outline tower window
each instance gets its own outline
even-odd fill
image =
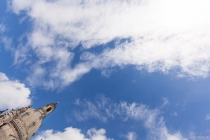
[[[49,112],[53,109],[50,107],[45,111]]]
[[[22,118],[30,114],[26,112],[26,113],[21,116]]]
[[[28,126],[28,130],[29,129],[35,126],[35,122],[32,123],[32,124]]]

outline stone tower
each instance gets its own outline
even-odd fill
[[[17,110],[12,110],[4,114],[1,114],[4,112],[0,112],[0,136],[0,140],[29,140],[36,132],[42,124],[42,119],[44,118],[51,112],[56,108],[57,103],[53,103],[45,106],[43,108],[33,109],[32,106],[24,107]]]

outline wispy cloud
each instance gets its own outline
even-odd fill
[[[11,109],[15,109],[15,108],[27,106],[31,104],[31,100],[29,96],[30,94],[30,90],[24,84],[19,82],[20,81],[14,80],[10,80],[5,74],[0,72],[0,109],[4,109],[6,108]]]
[[[114,70],[107,69],[105,69],[101,71],[101,75],[107,78],[110,77],[113,71]]]
[[[124,43],[117,46],[113,49],[105,51],[103,53],[96,55],[88,52],[83,54],[81,58],[82,60],[87,61],[87,60],[91,63],[94,68],[100,69],[110,67],[131,65],[136,66],[137,69],[142,70],[146,70],[149,72],[153,72],[160,71],[164,73],[167,73],[171,71],[176,70],[177,75],[182,76],[205,77],[208,75],[210,67],[209,65],[210,55],[210,42],[206,39],[206,40],[184,39],[187,35],[182,34],[182,37],[177,36],[170,39],[168,39],[172,41],[162,41],[165,39],[155,38],[150,40],[146,39],[134,39],[133,41]],[[198,44],[196,46],[193,44]]]
[[[160,110],[156,109],[151,109],[147,106],[142,104],[134,103],[128,104],[130,103],[125,102],[115,103],[110,100],[103,95],[99,95],[95,101],[91,101],[85,100],[83,101],[77,100],[75,104],[79,107],[74,111],[75,115],[75,119],[76,118],[80,121],[84,121],[93,118],[98,119],[104,122],[107,122],[109,118],[110,119],[120,119],[124,121],[134,120],[143,122],[143,125],[148,132],[147,137],[149,139],[157,139],[166,140],[170,139],[177,140],[183,140],[185,139],[181,134],[180,132],[169,132],[169,131],[166,125],[165,125],[163,117],[160,116]],[[134,133],[129,134],[128,132],[127,139],[135,139],[138,135],[133,135]]]
[[[163,98],[163,103],[161,107],[164,107],[170,105],[170,103],[168,99],[167,98]]]
[[[138,135],[134,132],[128,132],[126,136],[124,137],[128,140],[136,140],[137,136]]]
[[[208,114],[207,114],[205,119],[208,120],[210,120],[210,113]]]
[[[3,33],[5,31],[5,27],[4,24],[0,24],[0,33]]]
[[[65,128],[65,130],[63,132],[50,130],[43,131],[43,132],[34,138],[32,139],[35,140],[41,140],[39,139],[46,140],[112,140],[114,139],[107,138],[105,135],[106,131],[103,129],[96,130],[95,128],[89,129],[87,132],[86,136],[80,132],[80,129],[69,127],[67,128]]]
[[[16,14],[25,13],[33,22],[33,31],[27,34],[27,42],[24,48],[30,48],[38,59],[35,63],[35,65],[42,68],[46,73],[43,79],[46,86],[67,85],[76,80],[92,68],[102,69],[117,66],[135,65],[140,70],[144,69],[150,72],[159,71],[166,73],[176,70],[178,76],[206,77],[209,73],[210,67],[210,43],[209,39],[210,35],[210,8],[209,10],[210,2],[207,0],[158,0],[101,0],[97,1],[87,0],[64,0],[60,1],[36,0],[11,0],[11,8]],[[80,43],[85,53],[81,57],[81,61],[87,61],[88,65],[82,62],[81,67],[75,69],[70,66],[75,54],[73,50]],[[112,41],[115,42],[114,48],[107,50],[107,48],[100,54],[95,54],[88,50],[89,48],[108,43]],[[65,73],[72,76],[72,70],[81,72],[78,74],[73,74],[74,80],[66,80],[61,76]],[[30,71],[36,71],[36,67],[32,66]],[[33,81],[33,75],[28,77],[29,81]],[[21,56],[16,55],[16,59],[19,61]],[[123,39],[128,41],[122,42]],[[36,83],[31,84],[36,85]]]
[[[84,121],[91,118],[96,118],[104,122],[107,122],[107,119],[110,117],[115,117],[115,115],[114,115],[116,112],[111,112],[111,110],[109,108],[113,106],[108,106],[109,100],[109,99],[102,95],[98,95],[96,100],[96,104],[87,100],[81,101],[78,98],[75,102],[75,105],[79,107],[79,110],[75,111],[77,110],[74,111],[75,118],[79,121]],[[119,106],[116,106],[116,110],[118,107]],[[111,113],[115,113],[113,114]]]

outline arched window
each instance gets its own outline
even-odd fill
[[[53,109],[50,107],[45,111],[49,112]]]
[[[32,123],[32,124],[28,126],[28,130],[29,129],[35,126],[35,122]]]

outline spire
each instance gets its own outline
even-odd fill
[[[44,113],[44,117],[53,111],[54,111],[58,103],[59,102],[55,103],[48,104],[41,109],[41,110],[45,111],[42,113]]]
[[[37,109],[33,109],[32,106],[24,107],[21,108],[17,110],[12,110],[2,115],[0,115],[0,140],[27,140],[31,138],[37,131],[42,124],[42,119],[44,118],[50,113],[55,110],[56,107],[58,103],[50,103],[52,104],[48,104],[42,108]]]

